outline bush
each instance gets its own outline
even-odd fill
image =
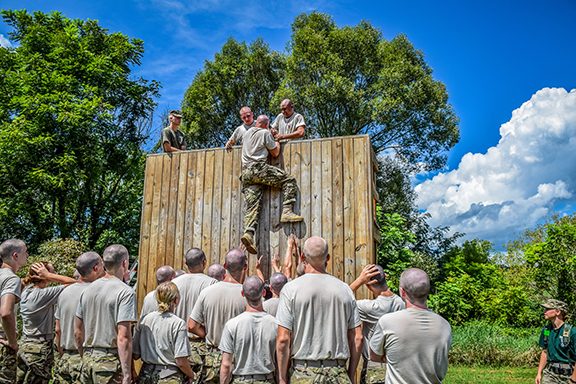
[[[35,262],[44,261],[51,263],[54,266],[56,273],[68,276],[72,276],[75,269],[75,264],[76,258],[86,251],[87,247],[81,242],[71,239],[57,239],[42,243],[38,249],[37,254],[30,255],[28,259],[28,266]],[[19,273],[20,276],[25,276],[28,272],[28,268],[22,268]]]
[[[449,356],[450,364],[457,364],[470,366],[513,367],[537,367],[541,351],[537,343],[540,329],[534,328],[512,328],[499,326],[485,322],[478,321],[459,326],[453,327],[452,347]]]

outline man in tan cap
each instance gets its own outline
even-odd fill
[[[576,383],[576,374],[574,370],[576,351],[576,330],[569,324],[565,322],[566,315],[568,311],[567,304],[559,300],[553,299],[549,299],[541,305],[544,309],[544,318],[551,323],[543,328],[540,335],[539,345],[542,349],[538,370],[535,380],[535,384],[560,383]]]
[[[181,122],[182,117],[182,113],[178,110],[171,110],[169,114],[169,126],[163,129],[161,136],[163,150],[168,153],[181,151],[186,149],[187,147],[184,134],[179,129]]]

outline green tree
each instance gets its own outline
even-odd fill
[[[32,14],[24,11],[1,11],[4,22],[13,28],[9,35],[16,48],[0,48],[0,183],[4,186],[0,192],[0,238],[21,237],[33,246],[57,237],[78,239],[90,248],[103,247],[102,241],[120,241],[134,250],[137,243],[145,153],[140,149],[147,137],[147,129],[158,92],[159,84],[131,76],[131,69],[139,64],[143,53],[143,42],[118,33],[110,33],[95,21],[71,20],[56,12],[48,14],[37,12]]]
[[[240,122],[239,111],[242,106],[250,106],[255,114],[265,113],[270,114],[268,107],[270,100],[277,89],[284,72],[284,57],[278,53],[271,51],[262,39],[258,39],[249,45],[238,42],[231,38],[223,46],[221,52],[217,53],[213,62],[206,61],[203,70],[199,72],[186,92],[182,104],[182,111],[184,115],[184,125],[183,130],[188,133],[190,145],[196,148],[222,146]]]
[[[390,41],[385,40],[378,29],[365,21],[353,27],[338,28],[329,15],[314,12],[297,16],[292,26],[292,34],[285,78],[273,101],[274,106],[284,97],[289,97],[296,102],[298,110],[305,116],[309,136],[316,137],[369,134],[376,153],[392,152],[401,156],[406,162],[429,170],[438,169],[445,164],[447,151],[459,141],[459,133],[456,117],[448,101],[448,96],[444,85],[433,79],[431,68],[427,65],[421,52],[415,49],[405,35],[400,35]]]

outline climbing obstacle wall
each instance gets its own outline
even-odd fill
[[[296,177],[299,191],[294,211],[304,216],[304,222],[295,224],[279,224],[282,205],[281,191],[273,189],[265,189],[257,234],[258,256],[249,255],[249,273],[254,274],[257,257],[262,256],[262,268],[266,277],[271,275],[271,257],[277,252],[283,260],[288,236],[293,233],[297,236],[299,247],[309,236],[320,235],[328,241],[331,258],[328,263],[328,272],[348,283],[352,282],[366,264],[374,262],[379,232],[376,226],[376,206],[377,197],[375,183],[376,161],[367,135],[342,137],[294,141],[282,144],[281,155],[272,162]],[[176,269],[184,269],[183,256],[190,247],[202,248],[208,259],[208,265],[217,262],[221,264],[227,251],[239,245],[243,231],[242,227],[244,204],[239,177],[241,172],[241,147],[235,147],[230,153],[221,148],[179,152],[174,154],[154,154],[147,157],[145,175],[140,238],[137,295],[140,306],[146,293],[155,288],[155,270],[162,265],[171,265]],[[364,287],[356,293],[358,298],[368,297],[368,291]]]

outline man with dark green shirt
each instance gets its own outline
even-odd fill
[[[574,371],[574,364],[576,360],[576,330],[569,324],[565,322],[565,317],[568,310],[567,304],[559,300],[550,299],[541,305],[544,307],[544,316],[546,320],[550,321],[550,324],[543,328],[540,337],[539,344],[542,349],[537,375],[535,379],[535,384],[564,383],[572,383],[576,384],[576,374]]]

